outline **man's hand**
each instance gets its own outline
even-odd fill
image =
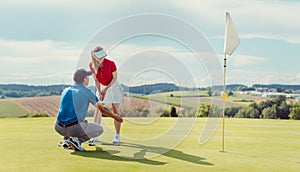
[[[115,119],[117,121],[121,123],[123,122],[123,121],[122,117],[119,116],[113,113],[106,107],[99,102],[98,101],[95,105],[100,111],[101,113],[106,115],[110,117]]]
[[[107,90],[106,88],[102,90],[100,94],[100,100],[103,101],[105,97]]]
[[[119,122],[120,123],[124,122],[123,121],[122,117],[117,115],[116,116],[115,120]]]

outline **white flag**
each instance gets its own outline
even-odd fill
[[[229,55],[231,55],[237,47],[239,45],[240,41],[240,40],[238,36],[237,32],[234,26],[231,18],[229,13],[227,11],[226,14],[226,20],[225,35],[224,52],[225,53]]]

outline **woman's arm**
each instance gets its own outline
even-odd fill
[[[93,76],[95,82],[95,86],[97,90],[99,95],[98,94],[99,98],[101,94],[101,88],[100,83],[96,77],[96,76],[94,73]]]
[[[101,101],[104,100],[107,90],[117,81],[117,71],[116,71],[112,73],[113,77],[109,84],[102,90],[100,99]]]
[[[111,81],[106,87],[105,89],[107,90],[109,88],[117,81],[117,71],[116,71],[112,73],[113,77]]]

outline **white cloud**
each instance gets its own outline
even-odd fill
[[[17,63],[31,63],[46,62],[53,61],[64,62],[68,62],[76,60],[80,54],[81,50],[73,47],[69,43],[46,40],[40,41],[29,41],[7,40],[0,40],[0,47],[1,53],[0,58],[0,62],[9,62],[14,61]]]
[[[264,63],[268,61],[269,60],[265,57],[254,56],[242,55],[238,54],[233,56],[228,57],[228,60],[232,61],[232,63],[234,66],[238,66],[240,67],[250,65],[256,64],[257,65],[261,63]]]
[[[115,21],[116,19],[130,15],[144,13],[164,13],[184,19],[191,23],[211,37],[223,37],[225,20],[225,11],[231,12],[232,18],[241,37],[253,38],[261,38],[283,40],[292,43],[300,43],[300,38],[299,34],[300,26],[299,14],[300,2],[294,1],[279,1],[265,0],[261,1],[211,0],[212,1],[198,0],[183,1],[181,0],[165,0],[164,3],[157,1],[123,0],[125,1],[111,0],[89,0],[85,1],[81,0],[75,1],[70,0],[62,1],[58,0],[48,1],[44,1],[30,0],[26,1],[14,0],[1,0],[0,7],[8,9],[17,9],[16,13],[20,15],[20,11],[26,10],[38,15],[43,10],[46,19],[54,19],[48,16],[60,14],[72,21],[74,16],[83,19],[77,21],[97,21],[97,17],[103,15],[107,20],[99,17],[99,21]],[[57,10],[57,14],[52,12]],[[106,25],[110,23],[102,23]],[[91,27],[95,26],[91,23]],[[80,10],[80,16],[78,14]]]
[[[64,80],[69,83],[72,82],[70,78],[80,54],[81,50],[77,48],[76,44],[72,44],[65,42],[59,42],[47,40],[43,41],[24,41],[6,40],[0,39],[0,77],[1,83],[28,83],[41,84],[60,83]]]
[[[271,1],[238,1],[234,0],[224,1],[219,0],[205,1],[192,0],[187,3],[184,1],[176,1],[174,2],[178,7],[191,14],[193,21],[202,21],[200,24],[209,26],[210,29],[217,30],[214,34],[208,33],[210,36],[215,37],[219,35],[223,35],[223,30],[225,23],[225,12],[228,11],[230,12],[237,30],[241,37],[244,35],[248,38],[260,38],[282,40],[292,43],[300,43],[300,38],[299,34],[300,26],[299,14],[300,2]]]
[[[300,73],[296,74],[297,75],[283,73],[279,73],[276,71],[261,71],[263,70],[258,71],[241,69],[229,69],[227,73],[227,83],[230,84],[237,84],[235,83],[245,84],[249,86],[251,86],[254,84],[299,84],[300,74]]]

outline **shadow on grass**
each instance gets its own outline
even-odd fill
[[[117,161],[135,162],[142,163],[142,164],[155,165],[163,165],[167,163],[165,162],[163,162],[146,159],[135,159],[124,157],[122,157],[114,155],[112,155],[120,152],[118,151],[114,151],[110,150],[104,151],[100,148],[98,147],[96,147],[96,150],[89,150],[82,152],[75,151],[70,154],[86,157],[93,158],[110,160]]]
[[[184,153],[184,152],[173,149],[170,149],[162,147],[158,147],[146,146],[137,144],[127,143],[123,143],[122,146],[124,146],[136,148],[141,149],[140,152],[138,152],[134,154],[134,158],[138,159],[143,158],[144,158],[147,152],[151,152],[154,153],[159,154],[163,153],[162,156],[166,156],[172,158],[181,160],[200,165],[215,165],[211,163],[205,161],[206,159],[201,157]]]
[[[145,158],[145,156],[147,152],[169,157],[172,158],[192,163],[200,165],[214,165],[214,164],[204,161],[207,159],[198,156],[187,154],[181,151],[166,148],[162,147],[157,147],[141,145],[140,144],[126,143],[122,142],[121,146],[135,148],[141,150],[138,152],[134,153],[133,157],[124,157],[113,155],[118,153],[121,151],[117,151],[109,150],[103,151],[100,147],[96,147],[96,151],[75,152],[71,153],[71,154],[80,156],[110,160],[118,161],[122,161],[135,162],[152,165],[164,165],[168,162],[164,162],[156,161]]]

